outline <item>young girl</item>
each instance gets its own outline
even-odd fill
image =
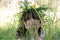
[[[28,9],[28,10],[23,12],[22,18],[21,22],[23,20],[24,25],[23,26],[23,27],[18,28],[17,32],[17,36],[18,40],[44,40],[44,32],[41,26],[41,21],[38,15],[34,9]],[[29,33],[29,37],[28,35]]]

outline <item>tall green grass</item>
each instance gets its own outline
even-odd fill
[[[55,21],[55,13],[53,19],[52,18],[50,18],[50,16],[48,15],[48,18],[47,19],[44,19],[44,23],[42,24],[42,27],[43,27],[45,33],[44,33],[44,40],[60,40],[60,20],[57,20]],[[0,40],[17,40],[17,36],[16,35],[17,33],[16,33],[16,29],[18,26],[15,25],[18,25],[18,23],[15,23],[18,22],[18,21],[14,22],[14,25],[11,25],[9,24],[9,25],[7,25],[6,26],[4,25],[4,26],[2,26],[2,28],[0,28]],[[38,8],[37,11],[38,11],[38,9],[39,9],[40,12],[37,12],[37,13],[41,13],[39,14],[40,18],[41,16],[45,16],[42,13],[46,12],[46,9],[49,9],[50,10],[50,8],[49,8],[47,6],[45,7],[45,6],[41,7],[40,9]],[[30,37],[34,36],[34,35],[37,36],[38,36],[33,33],[33,31],[30,31],[31,34],[30,35],[28,33],[27,38],[28,38],[28,35]],[[22,14],[20,12],[19,17],[21,17]],[[5,27],[8,27],[8,28],[5,28]],[[42,18],[44,18],[42,17]],[[19,21],[20,22],[20,20]],[[30,39],[30,40],[32,40]],[[25,10],[25,9],[24,9]],[[20,14],[21,14],[21,15]],[[41,14],[41,15],[40,14]],[[20,19],[20,18],[19,18]],[[20,26],[20,25],[19,25]],[[31,29],[30,29],[31,30]],[[37,40],[37,39],[36,40]]]
[[[3,25],[5,26],[0,26],[1,27],[3,28],[0,28],[0,40],[17,40],[16,32],[16,28],[12,25]],[[7,27],[8,27],[8,28],[7,29]]]
[[[56,20],[56,21],[52,20],[49,16],[48,19],[45,19],[45,22],[43,23],[43,27],[45,32],[45,35],[44,35],[44,40],[60,40],[60,20]],[[6,29],[6,28],[4,28],[4,26],[2,26],[3,27],[3,29],[0,28],[0,40],[17,40],[17,36],[16,36],[16,28],[14,27],[14,25],[7,25],[8,28]],[[33,32],[32,32],[33,33]],[[33,34],[32,35],[33,35]]]
[[[45,30],[44,30],[45,31],[45,37],[44,37],[44,40],[60,40],[60,26],[59,25],[60,25],[60,23],[59,23],[60,20],[59,19],[57,20],[55,19],[56,15],[54,14],[53,20],[52,18],[50,18],[50,16],[48,15],[48,19],[45,20],[45,23],[43,23],[43,26]],[[57,21],[57,22],[56,22]]]

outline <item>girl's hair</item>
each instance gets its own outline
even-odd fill
[[[29,21],[31,17],[33,19],[35,20],[39,20],[40,21],[40,25],[41,23],[41,21],[36,11],[34,10],[36,9],[31,9],[33,8],[29,9],[26,11],[24,11],[22,16],[21,21],[23,20],[25,23],[28,19]],[[40,37],[41,32],[41,28],[42,30],[41,26],[40,26],[38,30],[38,33]],[[17,32],[18,34],[19,36],[21,32],[20,31],[21,29],[23,29],[20,27]],[[23,28],[24,30],[24,33],[26,33],[27,29],[25,28],[25,24]],[[19,30],[19,29],[20,29],[20,30]]]
[[[33,8],[29,9],[28,10],[23,12],[23,15],[22,15],[25,22],[31,18],[42,21],[39,19],[39,17],[36,11],[34,10],[36,9],[31,9]]]
[[[29,9],[26,11],[24,11],[22,17],[23,15],[23,19],[25,23],[26,21],[31,19],[31,18],[35,20],[39,20],[39,21],[41,25],[41,21],[36,11],[34,10],[36,9],[31,9],[33,8]],[[41,32],[42,27],[40,26],[38,30],[38,33],[40,36]]]

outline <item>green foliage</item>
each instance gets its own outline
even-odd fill
[[[44,40],[60,40],[59,36],[60,38],[60,36],[57,35],[60,35],[60,31],[59,28],[60,30],[59,26],[60,24],[59,23],[55,23],[54,21],[55,19],[51,19],[48,14],[48,18],[45,22],[45,23],[42,24],[45,26],[43,26],[45,30],[45,36]],[[59,22],[60,21],[58,21],[58,22]],[[57,20],[56,20],[56,21],[57,21]]]
[[[16,22],[19,22],[19,27],[20,27],[20,25],[24,26],[23,22],[24,22],[22,18],[22,21],[21,20],[23,12],[26,11],[31,8],[33,9],[37,12],[37,14],[39,14],[40,17],[42,18],[44,18],[45,14],[46,11],[52,11],[52,8],[49,5],[44,5],[39,7],[39,8],[33,8],[29,6],[29,3],[28,2],[23,2],[24,6],[21,7],[23,8],[23,11],[18,13],[17,15],[19,20],[18,21],[14,20],[14,24],[13,25],[7,25],[8,29],[6,31],[4,27],[4,30],[1,29],[0,27],[0,40],[17,40],[17,37],[16,37],[16,28],[15,28],[17,24],[16,24]],[[44,22],[42,26],[43,26],[43,28],[45,32],[45,37],[44,37],[44,40],[60,40],[60,28],[59,27],[60,26],[60,23],[58,23],[59,21],[58,20],[56,22],[54,22],[54,19],[53,20],[50,17],[48,17],[48,19],[44,19]],[[30,33],[28,33],[28,31],[31,32],[31,30],[30,31],[28,30],[26,34],[28,34],[28,35],[25,35],[28,38],[28,37],[32,37],[34,35],[36,36],[35,34],[33,34],[33,30],[31,34]],[[25,31],[23,29],[21,31],[23,33],[24,36],[24,33],[23,32]],[[32,10],[34,12],[33,10]],[[49,15],[48,15],[49,16]],[[3,27],[3,26],[2,27]]]
[[[3,29],[0,28],[0,40],[17,40],[16,34],[16,30],[15,27],[12,26],[11,28],[11,25],[7,25],[9,28],[7,30]],[[3,25],[3,27],[4,27],[4,26]]]
[[[33,7],[29,6],[29,3],[26,2],[22,4],[25,6],[22,7],[23,11],[21,13],[20,11],[18,15],[19,15],[20,22],[19,20],[20,23],[22,17],[22,23],[21,21],[22,27],[24,25],[23,22],[24,22],[22,16],[23,18],[22,14],[30,9],[32,9],[29,11],[33,12],[37,11],[36,12],[41,18],[42,20],[44,18],[46,10],[47,11],[52,11],[52,8],[48,5],[43,5],[38,8],[31,8]],[[30,31],[30,33],[33,33],[31,34],[27,33],[27,38],[30,34],[31,38],[33,34],[34,36],[33,32]],[[22,33],[24,32],[23,30]],[[47,25],[47,24],[46,23],[46,25]],[[45,26],[45,28],[46,28],[46,27]],[[31,30],[31,29],[30,28],[30,30]],[[37,36],[37,35],[36,34],[36,36]]]
[[[25,11],[28,11],[26,10],[30,8],[29,4],[30,3],[25,1],[21,3],[24,4],[20,7]]]
[[[43,5],[38,8],[36,8],[36,11],[43,20],[44,16],[46,16],[45,12],[48,11],[52,11],[52,8],[48,5]]]

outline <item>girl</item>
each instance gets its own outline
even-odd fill
[[[21,22],[22,20],[24,25],[22,27],[18,28],[17,32],[17,36],[18,40],[21,40],[19,39],[24,40],[44,40],[44,32],[41,26],[41,21],[38,15],[35,10],[31,8],[32,9],[28,9],[28,10],[23,12],[22,18]],[[29,34],[29,35],[28,36],[28,34]]]

